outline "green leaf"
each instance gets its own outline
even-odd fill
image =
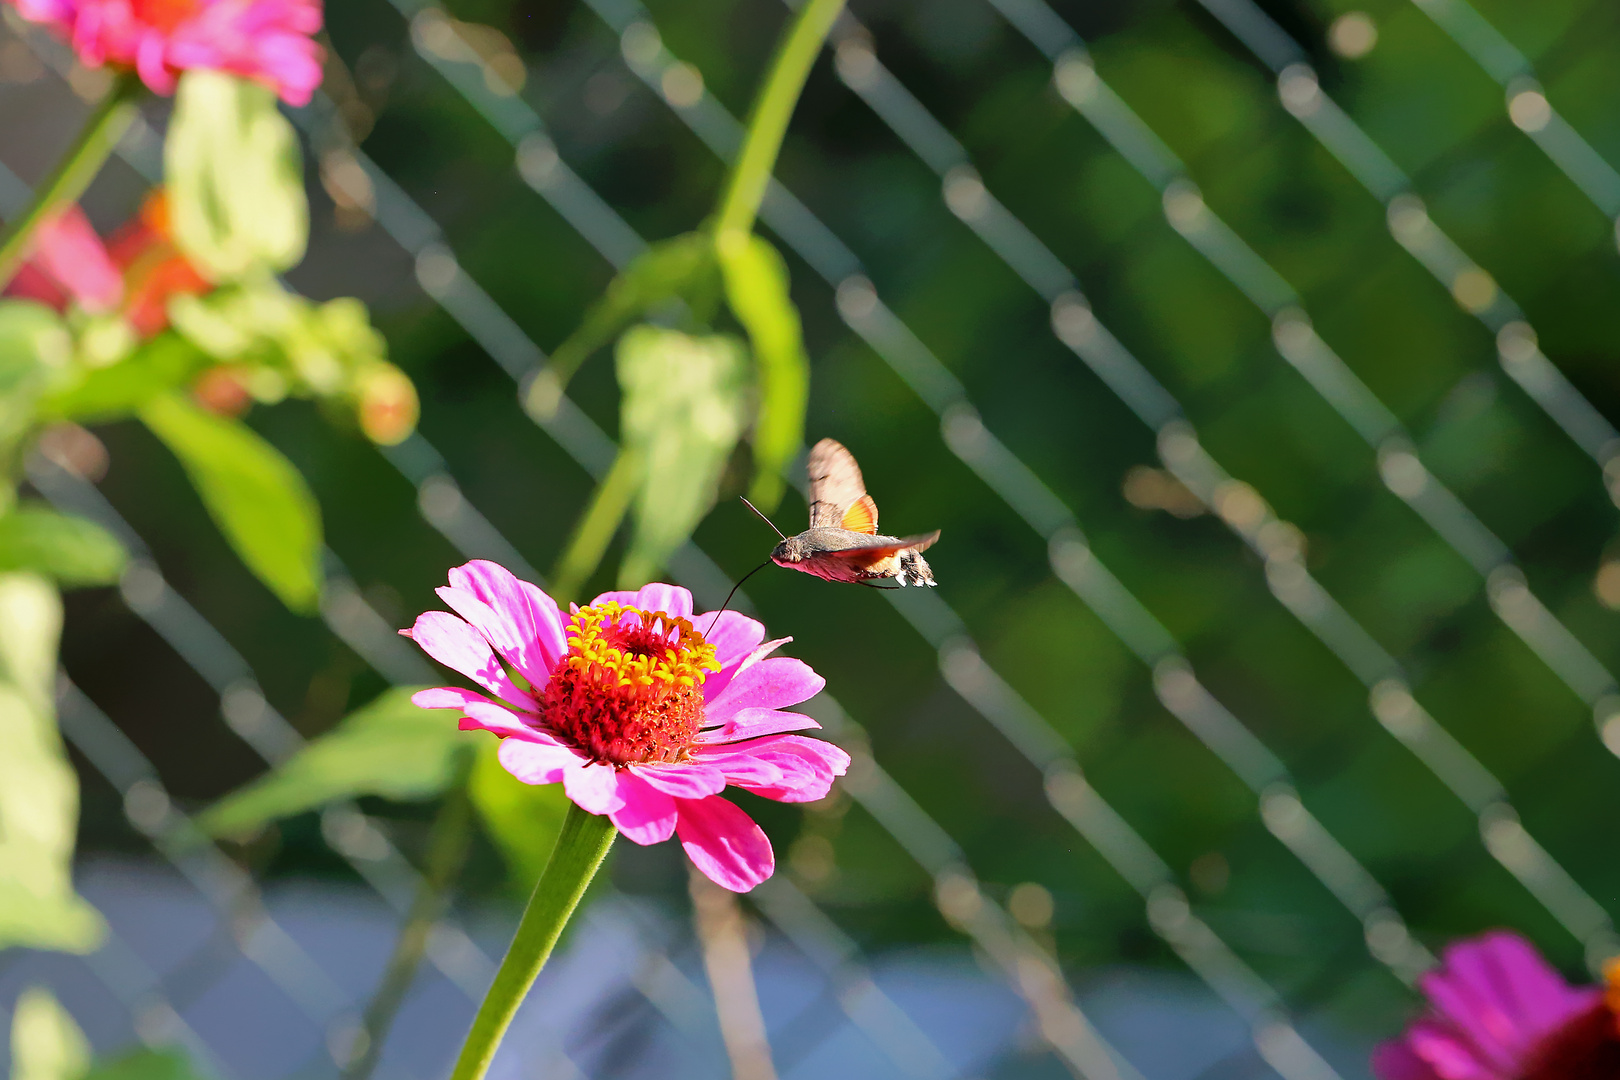
[[[621,440],[626,449],[640,453],[644,470],[641,487],[632,505],[633,527],[630,544],[621,569],[621,582],[627,586],[649,580],[692,531],[715,500],[720,475],[741,434],[745,386],[746,353],[738,341],[726,336],[697,337],[644,324],[629,331],[620,339],[616,359],[622,398]]]
[[[787,266],[777,251],[757,234],[727,233],[716,242],[729,307],[748,333],[756,363],[759,402],[753,440],[755,473],[749,495],[760,509],[768,514],[778,505],[785,487],[784,472],[802,445],[809,390],[809,368],[799,315],[790,298]]]
[[[160,1049],[140,1048],[110,1060],[97,1062],[83,1080],[200,1080],[207,1075],[195,1067],[187,1054],[176,1048],[164,1048]]]
[[[127,553],[117,539],[102,527],[88,520],[61,514],[39,502],[22,503],[0,519],[0,571],[33,570],[54,579],[63,586],[112,584],[117,581],[127,561]]]
[[[55,723],[54,698],[61,606],[57,593],[44,579],[31,573],[0,574],[0,748],[0,892],[0,950],[14,945],[83,953],[97,948],[106,928],[98,912],[74,892],[70,871],[78,818],[78,780],[66,757]]]
[[[75,381],[47,395],[40,405],[41,414],[52,419],[68,419],[88,423],[122,418],[131,415],[157,394],[186,387],[210,365],[209,356],[184,338],[170,330],[154,338],[114,365],[100,368],[83,368]]]
[[[443,710],[424,710],[409,703],[415,688],[393,688],[344,719],[332,731],[315,740],[270,773],[227,796],[199,816],[196,823],[206,833],[218,836],[251,835],[271,822],[322,806],[334,800],[374,795],[402,801],[427,799],[441,793],[456,775],[457,756],[469,749],[469,738],[459,731],[454,715]]]
[[[245,424],[204,411],[176,393],[155,395],[139,412],[140,418],[168,447],[180,461],[216,523],[248,567],[291,609],[307,613],[317,606],[322,586],[321,558],[322,536],[319,508],[304,479],[288,459]]]
[[[488,833],[507,862],[514,890],[524,896],[532,892],[549,858],[567,811],[568,799],[561,784],[531,785],[519,781],[500,764],[497,756],[499,741],[485,739],[480,741],[478,755],[469,778],[469,796]]]
[[[549,367],[531,385],[528,406],[544,415],[553,414],[563,388],[582,363],[592,354],[613,340],[624,328],[661,305],[679,298],[701,304],[700,295],[712,280],[715,268],[714,245],[706,233],[690,232],[653,245],[631,262],[610,284],[602,297],[588,310],[580,326],[552,354]]]
[[[307,239],[308,215],[298,143],[294,129],[279,112],[273,89],[216,71],[192,69],[180,78],[173,118],[165,142],[165,180],[176,242],[188,259],[210,279],[219,282],[286,270],[302,259]]]
[[[33,422],[39,396],[68,370],[72,354],[72,339],[60,317],[50,309],[32,301],[0,300],[0,452],[10,446]]]
[[[11,1031],[11,1080],[82,1080],[90,1066],[90,1047],[82,1031],[74,1020],[46,988],[35,986],[25,990],[17,1000]]]

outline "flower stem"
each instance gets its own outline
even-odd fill
[[[450,1080],[482,1080],[515,1013],[539,973],[618,832],[607,817],[592,814],[571,803],[549,861],[531,897],[512,942],[490,988],[480,1006],[454,1068]]]
[[[47,179],[37,187],[28,206],[6,229],[0,242],[0,290],[8,284],[22,263],[30,241],[39,227],[59,208],[77,201],[99,170],[135,115],[137,99],[144,90],[139,78],[131,71],[119,75],[91,112],[74,143]]]
[[[470,753],[458,766],[456,775],[445,795],[430,832],[423,874],[405,923],[401,930],[379,986],[366,1008],[362,1022],[362,1043],[343,1070],[343,1080],[366,1080],[374,1070],[389,1031],[424,956],[433,927],[447,906],[449,888],[465,862],[471,825],[471,804],[467,783],[472,759]]]
[[[565,609],[597,569],[639,486],[643,462],[641,452],[628,448],[621,448],[613,465],[600,482],[588,507],[578,521],[552,576],[551,594]]]
[[[744,144],[732,168],[714,228],[718,237],[732,231],[749,233],[767,188],[790,119],[816,56],[844,5],[844,0],[810,0],[800,9],[793,24],[775,56],[765,84],[750,114]]]

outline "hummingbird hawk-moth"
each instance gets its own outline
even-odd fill
[[[833,439],[823,438],[811,450],[808,461],[810,491],[809,528],[795,536],[785,537],[769,556],[775,564],[836,582],[871,584],[892,578],[900,585],[935,586],[933,574],[921,553],[937,541],[940,531],[903,537],[890,536],[877,533],[878,513],[875,502],[866,491],[860,468],[850,451]]]

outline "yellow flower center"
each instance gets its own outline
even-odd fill
[[[616,765],[685,761],[704,717],[703,685],[709,672],[720,670],[715,648],[684,618],[607,602],[580,609],[572,615],[567,633],[568,652],[554,670],[542,694],[542,714],[549,727],[598,762]]]

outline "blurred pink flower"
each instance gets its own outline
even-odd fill
[[[1381,1045],[1373,1056],[1373,1072],[1382,1080],[1613,1080],[1620,1075],[1620,1031],[1614,1010],[1620,1006],[1620,967],[1610,964],[1608,998],[1600,987],[1571,987],[1522,936],[1496,930],[1445,949],[1441,968],[1424,975],[1419,984],[1431,1008],[1398,1039]]]
[[[107,63],[136,70],[147,86],[159,94],[172,94],[179,72],[194,68],[216,69],[271,86],[288,105],[304,106],[321,80],[322,49],[312,38],[322,25],[320,0],[9,0],[25,19],[51,26],[70,39],[81,60],[94,67]]]
[[[456,614],[425,612],[406,633],[439,662],[480,683],[494,698],[454,687],[423,690],[412,699],[419,707],[459,709],[462,729],[482,728],[503,737],[498,759],[515,777],[528,784],[564,783],[568,797],[587,812],[608,816],[627,838],[645,846],[678,835],[693,863],[715,882],[732,891],[747,891],[770,876],[775,860],[767,836],[745,812],[719,794],[729,785],[784,803],[821,799],[849,765],[849,755],[831,743],[786,733],[820,726],[808,716],[780,710],[818,694],[825,682],[800,660],[768,655],[791,638],[765,642],[763,625],[734,611],[693,617],[691,594],[681,587],[653,583],[636,592],[607,592],[565,620],[552,598],[494,563],[476,560],[449,572],[450,585],[437,593]],[[514,682],[503,662],[528,684]]]
[[[59,311],[65,310],[71,302],[91,313],[101,314],[117,309],[123,294],[122,275],[89,221],[77,205],[70,205],[40,225],[33,237],[28,256],[5,290],[5,295],[39,301]]]

